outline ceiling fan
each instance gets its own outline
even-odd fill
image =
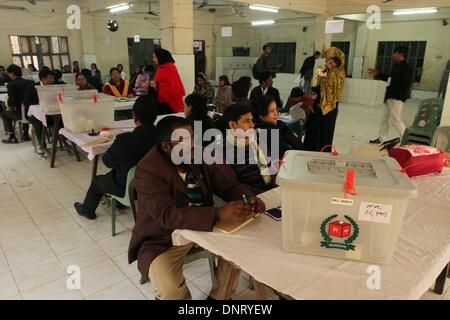
[[[148,4],[149,6],[149,10],[148,8],[147,14],[150,15],[154,16],[159,17],[159,12],[156,12],[152,10],[151,1],[152,0],[149,0]]]
[[[234,7],[232,5],[228,4],[210,4],[208,0],[203,0],[203,1],[197,8],[197,10],[200,10],[207,7],[211,9],[218,8],[227,8],[225,7],[233,8],[234,11]]]

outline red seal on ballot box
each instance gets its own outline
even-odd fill
[[[335,221],[331,223],[330,223],[328,227],[328,234],[331,236],[343,238],[350,236],[351,232],[351,226],[350,224],[343,221]]]

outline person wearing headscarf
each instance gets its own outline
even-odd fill
[[[195,93],[199,94],[207,100],[207,104],[213,104],[214,102],[215,95],[215,91],[213,86],[210,81],[208,81],[206,74],[202,72],[201,72],[197,74],[196,79],[197,84],[195,85],[193,93],[195,94]]]
[[[226,75],[223,75],[219,77],[219,85],[217,93],[215,100],[215,104],[217,112],[222,113],[229,106],[233,103],[232,96],[233,96],[232,89],[229,79]]]
[[[313,109],[306,124],[306,132],[304,144],[307,151],[324,151],[331,152],[331,147],[323,148],[333,144],[333,140],[336,122],[338,114],[338,106],[343,94],[346,75],[345,70],[345,54],[338,48],[332,47],[325,51],[326,62],[325,66],[317,69],[315,75],[313,91],[315,99]]]
[[[153,53],[153,62],[157,67],[153,80],[150,82],[150,86],[157,95],[158,110],[158,114],[165,114],[178,113],[184,110],[185,105],[184,104],[183,98],[186,94],[185,89],[175,64],[175,61],[169,51],[161,48],[156,48]]]

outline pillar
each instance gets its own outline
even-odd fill
[[[81,16],[81,26],[82,24],[81,33],[82,55],[80,63],[81,67],[84,68],[90,69],[90,63],[96,63],[96,55],[95,40],[95,36],[93,24],[93,18],[91,14],[83,13]]]
[[[327,20],[333,20],[333,16],[327,15],[320,15],[316,17],[315,28],[315,44],[314,42],[315,51],[319,51],[322,53],[328,48],[331,46],[331,42],[332,34],[326,34],[325,31],[325,25]]]
[[[179,72],[187,93],[192,92],[195,84],[195,61],[193,53],[193,0],[165,0],[160,2],[160,16],[161,38],[161,46],[165,49],[171,52],[175,60]]]

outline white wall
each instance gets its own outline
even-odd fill
[[[367,72],[367,68],[373,68],[376,63],[377,46],[379,41],[427,41],[424,65],[424,70],[420,84],[415,84],[414,89],[429,91],[438,91],[439,85],[443,71],[450,57],[450,28],[443,26],[441,20],[433,20],[429,21],[395,22],[382,23],[382,30],[368,30],[366,39],[358,38],[358,42],[364,43],[365,39],[365,49],[363,53],[366,59],[364,68],[366,77],[368,77]]]
[[[9,37],[11,35],[28,35],[33,36],[37,35],[44,36],[68,36],[70,56],[72,60],[79,60],[82,56],[81,34],[79,30],[67,30],[66,23],[67,15],[59,14],[31,14],[24,11],[0,10],[0,64],[5,65],[12,63],[12,55]]]

